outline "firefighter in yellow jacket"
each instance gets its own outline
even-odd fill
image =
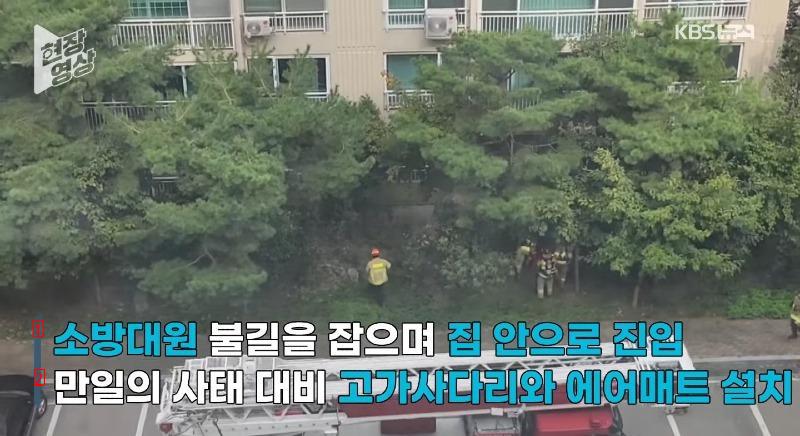
[[[515,275],[518,279],[521,277],[523,270],[529,262],[532,255],[534,251],[534,245],[530,240],[526,240],[519,246],[515,255],[514,265],[515,271]]]
[[[380,257],[381,253],[378,248],[373,248],[371,252],[372,259],[367,263],[366,270],[370,290],[379,305],[383,307],[385,295],[385,288],[388,282],[388,271],[391,267],[391,263],[388,261]]]
[[[793,302],[790,316],[791,334],[790,339],[794,339],[798,337],[798,330],[800,330],[800,294],[797,294],[794,299]]]

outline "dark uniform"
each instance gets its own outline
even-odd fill
[[[556,266],[553,257],[550,253],[545,252],[544,254],[537,263],[537,296],[541,299],[545,297],[545,292],[547,296],[552,296],[553,292],[553,284],[556,271]]]

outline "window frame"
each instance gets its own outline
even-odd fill
[[[286,4],[288,0],[280,0],[281,11],[268,12],[258,11],[247,11],[246,2],[248,1],[244,0],[242,2],[242,14],[246,16],[266,16],[272,14],[290,14],[295,13],[299,14],[321,12],[328,12],[328,0],[321,0],[323,4],[323,8],[321,10],[309,11],[288,11],[286,8]]]
[[[426,11],[430,9],[449,9],[464,10],[468,9],[469,0],[462,0],[464,5],[460,7],[450,8],[445,8],[431,7],[429,4],[429,0],[423,0],[423,4],[422,8],[409,8],[411,9],[403,8],[391,8],[391,0],[385,0],[385,7],[386,11],[419,11],[423,10]]]
[[[622,8],[600,8],[600,0],[593,0],[593,6],[589,8],[567,9],[538,10],[529,9],[522,10],[521,7],[522,0],[515,0],[516,4],[515,9],[509,11],[497,10],[488,10],[484,8],[484,3],[488,0],[481,0],[480,5],[480,11],[483,12],[493,13],[510,12],[529,12],[534,11],[538,12],[547,11],[552,12],[574,10],[588,10],[601,11],[609,9],[613,10],[616,9],[637,9],[637,0],[630,0],[632,4],[628,7]]]
[[[290,55],[275,55],[266,57],[271,63],[273,86],[276,91],[280,85],[280,80],[278,62],[280,60],[291,60],[296,58],[298,56]],[[306,56],[310,59],[325,59],[325,72],[326,84],[325,95],[330,96],[332,91],[330,55],[323,55],[309,54]],[[324,91],[310,91],[305,94],[319,94]],[[251,59],[249,57],[246,62],[249,70]]]
[[[163,3],[167,1],[163,0],[137,0],[138,2],[142,2],[146,4],[147,15],[131,15],[132,9],[132,1],[128,0],[128,17],[135,19],[165,19],[188,18],[192,17],[191,4],[191,0],[168,0],[175,3],[182,1],[185,1],[186,5],[186,15],[155,16],[152,13],[151,3]]]
[[[402,52],[384,52],[384,64],[383,71],[387,74],[389,74],[388,63],[388,56],[415,56],[436,55],[436,62],[437,66],[442,66],[442,56],[441,52],[414,52],[404,51]],[[388,89],[388,85],[387,80],[384,80],[384,93],[389,92],[394,90]],[[424,91],[421,89],[414,89],[402,90],[405,91]]]
[[[741,79],[742,71],[743,57],[745,45],[743,42],[731,42],[729,43],[720,44],[720,47],[731,46],[739,46],[738,55],[738,59],[736,69],[736,77],[733,79],[727,79],[723,81],[728,82],[735,82]]]

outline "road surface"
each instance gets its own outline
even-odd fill
[[[795,404],[789,406],[765,404],[756,407],[746,406],[725,406],[721,404],[721,391],[717,382],[712,383],[711,391],[713,403],[706,406],[692,406],[687,413],[678,415],[666,415],[662,409],[648,406],[621,406],[626,436],[800,436],[800,407],[797,403],[800,390],[800,379],[794,379],[793,386]],[[38,422],[33,436],[162,436],[154,423],[159,406],[146,405],[102,406],[95,405],[79,406],[51,406],[46,415]],[[439,419],[436,436],[464,436],[464,428],[459,418]],[[362,424],[342,428],[339,436],[380,436],[379,424]]]

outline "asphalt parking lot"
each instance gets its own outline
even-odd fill
[[[800,407],[797,403],[797,394],[800,390],[800,379],[794,379],[793,384],[795,404],[787,406],[770,403],[757,406],[724,406],[721,402],[721,390],[716,382],[711,385],[712,404],[704,406],[693,406],[684,414],[666,415],[661,408],[646,406],[621,406],[625,432],[629,436],[798,436],[800,432]],[[36,425],[33,436],[162,436],[154,422],[159,406],[131,404],[122,406],[95,405],[79,406],[51,406],[46,414]],[[464,436],[464,430],[459,418],[439,419],[436,436]],[[339,436],[376,436],[380,434],[378,424],[361,424],[342,428]]]

